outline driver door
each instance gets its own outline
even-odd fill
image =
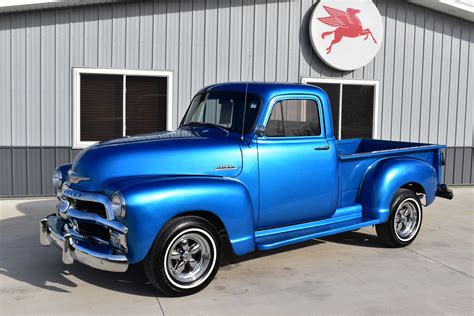
[[[258,146],[260,187],[260,208],[258,229],[282,226],[332,217],[335,210],[334,200],[337,187],[337,157],[334,142],[329,143],[325,137],[322,111],[317,99],[296,98],[277,100],[274,104],[267,122],[264,136],[258,138],[257,142]]]

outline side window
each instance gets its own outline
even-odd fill
[[[314,100],[284,100],[276,103],[273,109],[266,128],[266,136],[271,137],[292,137],[315,136],[321,135],[321,128],[318,107]]]

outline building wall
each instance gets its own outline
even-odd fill
[[[342,72],[330,68],[321,61],[311,47],[307,24],[314,1],[280,0],[209,0],[203,1],[170,0],[123,3],[0,14],[0,146],[0,196],[11,196],[52,194],[51,173],[55,165],[72,160],[78,151],[71,149],[72,67],[86,67],[171,70],[174,74],[173,91],[174,127],[178,124],[193,94],[202,86],[217,82],[246,80],[299,82],[303,77],[380,80],[380,96],[378,124],[379,138],[444,144],[448,146],[445,179],[447,183],[465,184],[474,183],[473,148],[474,54],[473,23],[400,1],[375,0],[383,19],[386,35],[381,51],[369,65],[352,72]]]

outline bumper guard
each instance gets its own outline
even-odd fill
[[[62,249],[62,260],[64,264],[71,264],[76,261],[97,269],[113,272],[125,272],[128,268],[128,261],[125,255],[119,251],[106,246],[94,243],[87,238],[76,231],[69,228],[66,222],[55,214],[51,214],[40,222],[40,244],[47,246],[55,244]]]

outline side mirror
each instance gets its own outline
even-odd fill
[[[259,137],[263,137],[265,135],[265,131],[266,131],[264,127],[262,126],[260,126],[256,128],[256,136]]]

